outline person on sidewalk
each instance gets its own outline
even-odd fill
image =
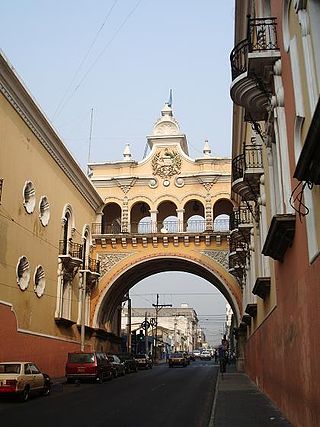
[[[226,368],[228,361],[228,349],[229,345],[228,340],[227,341],[225,334],[224,336],[221,343],[221,344],[218,348],[218,354],[220,369],[220,371],[222,374],[226,372]]]

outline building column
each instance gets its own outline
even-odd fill
[[[176,212],[177,212],[178,222],[178,231],[181,232],[185,231],[184,228],[184,215],[185,209],[177,209]]]
[[[149,213],[150,211],[151,223],[151,231],[153,232],[157,232],[157,218],[158,210],[150,210]]]

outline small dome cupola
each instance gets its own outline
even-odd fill
[[[154,126],[153,132],[153,136],[154,135],[173,136],[181,134],[178,122],[176,120],[173,116],[172,108],[168,102],[166,102],[161,112],[161,118],[158,119]]]

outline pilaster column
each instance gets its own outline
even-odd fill
[[[150,210],[149,213],[150,211],[151,223],[151,228],[152,232],[157,232],[157,218],[158,210]]]
[[[185,231],[184,228],[184,215],[185,209],[177,209],[176,212],[177,212],[178,222],[178,231],[181,232]]]

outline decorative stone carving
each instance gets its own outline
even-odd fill
[[[134,254],[132,253],[134,252],[125,252],[127,253],[107,254],[99,254],[100,268],[100,273],[102,277],[106,272],[107,272],[111,270],[116,264],[120,262],[124,259]]]
[[[128,218],[129,214],[128,205],[128,198],[129,197],[125,196],[123,201],[122,212],[122,232],[128,232]]]
[[[182,162],[181,157],[176,150],[170,150],[167,148],[161,151],[160,151],[153,157],[152,162],[153,175],[158,175],[162,178],[167,178],[180,173],[181,169],[181,164]]]
[[[201,251],[201,253],[213,259],[223,266],[224,268],[228,269],[228,265],[229,252],[227,251],[206,250],[205,250],[203,251]]]

